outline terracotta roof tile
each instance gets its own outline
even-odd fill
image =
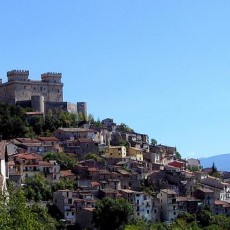
[[[72,170],[61,170],[60,173],[61,178],[62,177],[75,176],[75,174],[70,171]]]
[[[57,138],[55,137],[50,136],[52,137],[38,137],[37,139],[41,141],[61,141]]]

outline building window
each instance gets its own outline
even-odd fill
[[[174,215],[176,215],[176,212],[174,212]]]
[[[147,214],[149,214],[149,210],[147,210]]]
[[[42,87],[40,87],[41,92],[42,91]]]

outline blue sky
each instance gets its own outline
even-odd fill
[[[200,157],[226,153],[230,153],[230,101],[230,61],[230,1],[212,0],[180,0],[147,0],[138,1],[134,0],[90,0],[79,1],[75,0],[61,1],[53,0],[41,1],[29,0],[31,1],[2,0],[0,7],[0,77],[6,82],[6,72],[13,69],[23,69],[30,70],[30,79],[39,79],[42,72],[62,72],[64,87],[64,100],[72,102],[83,101],[88,102],[88,110],[96,119],[113,118],[116,123],[126,123],[136,131],[148,134],[150,138],[155,138],[159,143],[172,146],[176,146],[183,157]]]

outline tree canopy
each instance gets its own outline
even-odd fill
[[[126,200],[122,198],[113,199],[108,197],[101,200],[96,203],[96,207],[93,213],[93,221],[95,224],[95,226],[101,230],[109,230],[107,229],[114,230],[120,230],[124,229],[125,225],[129,223],[132,219],[134,215],[134,211],[132,205]]]
[[[56,230],[56,221],[48,214],[47,209],[38,205],[34,206],[27,206],[24,194],[21,189],[10,193],[9,199],[4,199],[7,197],[1,196],[0,201],[0,229],[9,230],[33,230],[31,229],[42,230],[46,229],[49,230]]]
[[[70,154],[64,153],[54,153],[50,152],[45,154],[43,159],[46,160],[56,160],[60,165],[61,169],[72,169],[75,165],[77,162],[76,157]]]

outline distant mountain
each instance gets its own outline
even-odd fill
[[[230,171],[230,152],[229,154],[225,154],[213,156],[205,158],[201,158],[199,159],[201,163],[201,164],[203,167],[204,168],[212,167],[214,161],[215,165],[219,171]]]

